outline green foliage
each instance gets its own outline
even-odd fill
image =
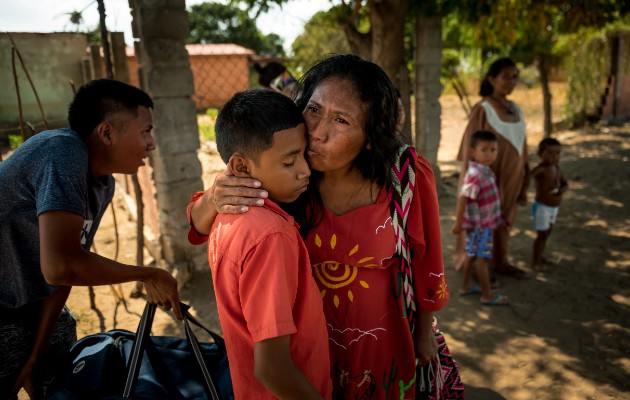
[[[573,125],[581,125],[590,116],[597,114],[607,82],[610,66],[610,34],[616,32],[629,34],[630,30],[630,21],[627,17],[626,20],[610,24],[602,29],[584,28],[573,34],[564,36],[558,43],[558,47],[567,54],[564,65],[567,75],[567,98],[571,100],[566,103],[566,114],[571,116]]]
[[[235,6],[209,2],[191,6],[189,10],[189,17],[190,35],[188,41],[190,43],[234,43],[253,50],[262,55],[284,56],[282,39],[277,34],[263,35],[257,28],[255,19],[251,18],[246,10],[241,10]]]
[[[16,149],[23,143],[23,139],[21,135],[13,135],[9,134],[8,137],[9,145],[11,150],[15,150]]]
[[[216,119],[218,115],[219,111],[218,109],[208,109],[205,114],[199,115],[197,119],[198,123],[199,136],[202,141],[215,141],[215,129]]]
[[[304,26],[304,32],[296,38],[292,45],[293,56],[288,66],[291,71],[297,76],[301,75],[312,65],[323,56],[332,53],[347,53],[350,51],[348,43],[342,30],[340,30],[337,24],[336,15],[337,10],[330,10],[317,12]]]

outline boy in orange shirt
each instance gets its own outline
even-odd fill
[[[308,188],[310,170],[304,156],[307,138],[301,113],[289,98],[273,91],[258,89],[237,93],[219,113],[215,127],[218,151],[234,176],[257,179],[269,194],[262,207],[253,207],[245,214],[218,214],[208,237],[196,232],[190,217],[191,209],[204,192],[194,194],[189,206],[190,240],[194,245],[208,240],[209,262],[211,267],[220,321],[225,339],[236,399],[330,399],[332,391],[330,376],[328,338],[321,297],[311,273],[310,260],[294,219],[276,203],[291,203]]]

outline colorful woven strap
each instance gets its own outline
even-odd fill
[[[413,285],[413,279],[411,267],[411,250],[407,242],[407,222],[410,208],[414,193],[415,177],[414,167],[417,154],[413,148],[407,145],[403,145],[399,150],[395,163],[392,170],[392,184],[389,188],[388,193],[388,197],[392,219],[392,223],[396,239],[396,251],[401,257],[400,269],[402,276],[402,290],[406,314],[412,333],[415,328],[416,310],[415,295]]]

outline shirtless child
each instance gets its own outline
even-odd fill
[[[537,232],[537,236],[533,244],[533,251],[532,268],[535,270],[545,270],[547,266],[553,264],[543,257],[547,240],[556,221],[559,207],[562,201],[562,196],[568,189],[568,184],[559,166],[560,155],[561,151],[561,145],[556,139],[550,138],[546,138],[541,141],[539,145],[538,154],[542,161],[532,170],[531,177],[535,180],[536,194],[535,201],[532,205],[532,213],[534,221],[534,227]]]

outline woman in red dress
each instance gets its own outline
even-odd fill
[[[310,190],[288,208],[300,223],[313,268],[313,274],[321,292],[328,329],[335,399],[357,399],[415,398],[416,365],[428,362],[437,353],[437,344],[432,329],[433,313],[443,308],[450,299],[443,267],[438,205],[434,177],[429,163],[420,156],[415,157],[415,187],[408,211],[407,244],[411,250],[411,266],[416,309],[415,321],[408,321],[402,287],[401,258],[397,253],[387,189],[391,183],[391,172],[401,143],[396,134],[398,107],[396,90],[380,67],[352,55],[339,55],[322,60],[302,77],[298,105],[302,109],[309,136],[308,159],[312,172]],[[222,175],[191,209],[192,221],[198,232],[208,231],[217,208],[222,212],[241,212],[257,202],[250,197],[262,197],[250,181]]]

